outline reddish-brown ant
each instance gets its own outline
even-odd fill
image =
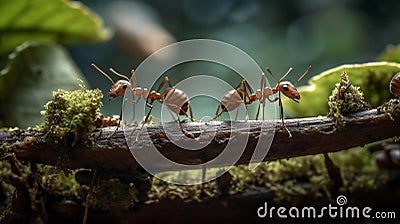
[[[146,100],[148,96],[148,92],[147,88],[143,88],[139,86],[136,76],[135,72],[132,68],[131,73],[131,74],[134,79],[135,83],[138,86],[134,88],[130,82],[128,77],[117,72],[113,69],[111,68],[109,69],[111,73],[118,76],[123,78],[123,80],[119,80],[116,82],[108,75],[96,65],[92,62],[91,66],[107,78],[113,84],[110,90],[109,91],[108,96],[109,100],[111,100],[117,97],[122,96],[124,95],[127,90],[131,92],[134,97],[136,96],[138,98],[135,100],[126,98],[127,101],[133,104],[137,103],[142,97]],[[118,130],[122,117],[123,108],[122,108],[120,113],[119,120],[118,122],[116,131],[114,133]],[[124,108],[125,104],[123,101],[123,106]]]
[[[398,96],[400,96],[400,72],[398,73],[396,73],[393,77],[390,82],[390,91],[393,95]]]
[[[144,126],[148,122],[152,110],[154,101],[157,101],[162,104],[166,105],[168,109],[178,115],[184,115],[194,122],[192,109],[189,103],[188,95],[181,90],[174,88],[170,82],[168,77],[165,77],[159,86],[156,91],[148,92],[147,88],[141,88],[138,83],[135,72],[132,68],[131,74],[135,82],[138,87],[133,87],[129,81],[128,77],[117,72],[111,68],[110,70],[112,73],[125,79],[126,80],[119,80],[115,82],[102,70],[94,64],[90,64],[98,71],[109,79],[113,84],[110,90],[108,95],[110,100],[116,97],[124,95],[126,91],[129,91],[133,94],[131,95],[139,97],[135,100],[133,99],[126,99],[129,103],[135,104],[142,98],[146,100],[146,104],[150,109],[145,118],[139,131],[137,135],[136,140],[138,140],[139,135]],[[183,130],[180,120],[178,116],[178,121],[180,128],[184,134],[193,137],[191,133]],[[168,88],[161,93],[159,93],[165,83],[168,83]],[[186,113],[189,109],[190,116]],[[122,116],[122,109],[121,111],[120,119]]]
[[[182,132],[189,137],[194,138],[193,134],[186,131],[182,128],[181,122],[178,115],[183,115],[187,117],[192,121],[194,121],[192,109],[189,103],[189,99],[187,95],[183,91],[173,87],[168,77],[165,77],[158,87],[156,91],[152,90],[147,98],[146,104],[150,109],[146,117],[138,134],[140,133],[144,125],[148,120],[152,110],[154,101],[157,101],[162,104],[166,105],[169,110],[174,113],[178,116],[178,120],[179,126]],[[162,88],[166,83],[168,83],[168,88],[164,90],[161,94],[159,93]],[[186,113],[189,109],[190,116]]]
[[[213,119],[219,118],[223,112],[227,112],[236,109],[243,103],[246,108],[246,121],[248,117],[247,105],[251,104],[258,99],[263,107],[263,121],[264,119],[264,108],[266,99],[271,102],[275,102],[279,100],[280,113],[280,117],[282,121],[281,127],[285,129],[288,133],[290,138],[293,136],[291,134],[284,124],[283,109],[280,92],[281,94],[281,91],[284,95],[298,103],[300,98],[300,95],[295,86],[310,72],[311,66],[309,66],[305,73],[300,77],[294,85],[288,81],[281,81],[285,78],[291,73],[292,69],[291,67],[284,76],[279,80],[268,67],[267,70],[271,75],[277,82],[276,88],[271,88],[266,86],[266,78],[264,74],[262,74],[261,81],[261,89],[259,89],[254,93],[246,80],[242,80],[236,88],[232,90],[225,94],[218,105],[217,110]],[[271,99],[268,97],[275,94],[278,93],[278,97],[274,99]],[[258,119],[260,107],[259,105],[256,117]]]
[[[246,109],[246,119],[247,121],[248,117],[247,105],[252,103],[253,101],[250,100],[250,96],[252,96],[252,90],[246,80],[242,80],[236,88],[226,93],[222,98],[218,106],[213,119],[215,119],[222,115],[222,113],[232,111],[239,108],[239,107],[242,103],[245,105]],[[235,121],[237,117],[237,113],[236,116]]]
[[[311,66],[309,66],[307,70],[301,75],[294,85],[291,82],[287,81],[281,81],[284,79],[291,73],[292,69],[293,68],[289,68],[289,69],[284,76],[280,79],[277,78],[268,67],[267,69],[268,73],[277,81],[277,84],[275,88],[270,88],[269,92],[273,94],[271,94],[263,95],[271,102],[276,102],[278,99],[279,101],[280,117],[282,122],[281,127],[285,129],[289,135],[289,138],[293,137],[292,136],[290,132],[287,128],[284,123],[284,119],[283,108],[281,97],[281,92],[287,97],[298,103],[299,103],[300,98],[300,94],[297,90],[296,87],[299,82],[308,74],[311,68]],[[269,99],[269,95],[271,95],[275,94],[278,93],[278,97],[274,99]]]
[[[243,103],[246,108],[246,121],[248,117],[247,105],[251,104],[258,99],[263,106],[265,103],[265,99],[267,99],[269,95],[272,95],[272,89],[266,86],[266,79],[264,73],[261,78],[261,89],[258,89],[254,94],[252,89],[246,80],[242,80],[236,88],[232,90],[225,94],[218,105],[217,110],[213,119],[219,118],[223,112],[227,112],[236,109]],[[258,119],[260,106],[257,112],[256,118]],[[264,119],[264,112],[263,114],[263,121]]]
[[[118,125],[120,121],[120,116],[116,115],[114,115],[106,117],[103,114],[99,113],[98,113],[95,120],[94,124],[97,128],[101,128],[114,126],[118,126]]]

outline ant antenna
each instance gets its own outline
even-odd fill
[[[112,78],[108,75],[96,65],[93,63],[91,63],[91,66],[95,69],[102,74],[111,81],[112,84],[115,84],[115,82],[111,79]]]
[[[287,78],[285,77],[287,76],[292,72],[293,68],[291,67],[290,67],[286,74],[279,80],[280,83],[283,79]]]
[[[294,86],[298,86],[297,85],[309,72],[311,68],[311,64],[308,68],[303,74],[297,81],[294,85]]]
[[[266,69],[271,76],[278,82],[279,82],[279,78],[278,80],[277,76],[275,76],[272,72],[268,66]]]
[[[131,71],[131,75],[133,76],[136,86],[140,86],[139,85],[135,72],[135,71],[133,68]]]
[[[122,74],[117,72],[112,68],[108,69],[111,70],[109,71],[116,75],[120,77],[125,79],[125,80],[129,81],[129,78],[126,76]]]

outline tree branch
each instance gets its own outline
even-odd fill
[[[193,141],[199,143],[207,142],[207,138],[215,131],[215,135],[209,144],[200,150],[184,150],[169,140],[163,129],[162,125],[150,125],[140,133],[139,140],[135,141],[138,128],[126,128],[117,132],[114,136],[108,137],[114,132],[115,127],[102,129],[100,134],[96,137],[92,146],[79,145],[71,149],[66,150],[70,159],[65,166],[69,168],[92,168],[101,167],[120,170],[128,170],[137,168],[138,164],[130,152],[123,131],[131,137],[132,149],[137,150],[147,150],[154,146],[166,157],[178,163],[191,164],[200,164],[214,158],[220,154],[230,141],[234,141],[247,135],[249,137],[244,151],[237,164],[245,164],[249,162],[259,139],[265,139],[269,133],[275,133],[270,150],[267,143],[262,147],[263,151],[269,149],[268,155],[264,158],[264,161],[338,151],[382,140],[400,135],[400,113],[393,113],[391,117],[387,114],[376,110],[363,111],[347,117],[346,127],[335,131],[334,119],[325,117],[316,117],[297,119],[289,119],[284,122],[294,137],[288,139],[288,134],[280,127],[280,121],[239,121],[235,122],[217,121],[206,123],[191,122],[182,124],[184,128],[196,136],[200,135],[195,141],[183,135],[175,122],[166,124],[167,129],[172,129],[171,134],[178,144]],[[0,132],[0,142],[13,144],[10,148],[16,155],[18,159],[43,164],[55,165],[65,144],[49,137],[45,138],[45,133],[32,130],[21,130],[10,133],[6,132]],[[154,161],[155,168],[168,170],[168,165],[160,161]],[[261,125],[266,128],[261,132]],[[240,151],[244,148],[233,148]],[[204,130],[201,136],[199,130]]]

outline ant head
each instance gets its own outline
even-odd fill
[[[122,95],[124,95],[127,89],[132,89],[132,85],[131,84],[128,77],[117,72],[114,69],[110,68],[110,72],[122,78],[123,78],[123,80],[119,80],[115,83],[112,78],[108,75],[96,65],[93,63],[90,65],[99,72],[109,80],[113,85],[110,90],[108,96],[109,96],[109,100],[111,100]],[[134,78],[135,82],[138,84],[134,70],[132,70],[131,73]]]
[[[288,81],[281,81],[278,85],[277,87],[280,92],[281,92],[287,97],[293,100],[298,103],[299,103],[300,95],[296,88],[293,84]]]
[[[114,83],[110,90],[108,94],[109,100],[111,100],[122,95],[124,95],[127,89],[130,88],[131,85],[129,81],[125,80],[118,80],[118,81]]]

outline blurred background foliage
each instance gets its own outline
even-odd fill
[[[223,41],[240,48],[252,57],[263,70],[268,66],[279,76],[283,75],[290,66],[295,70],[288,78],[293,83],[309,64],[313,66],[311,72],[300,84],[305,84],[314,75],[343,64],[360,63],[374,61],[389,45],[398,45],[400,34],[400,14],[396,13],[400,8],[400,2],[393,0],[382,1],[376,0],[362,0],[340,1],[327,0],[273,1],[251,0],[227,0],[215,1],[209,0],[127,1],[85,0],[81,2],[102,17],[112,34],[106,42],[109,32],[103,28],[100,19],[84,6],[76,6],[74,2],[50,5],[46,0],[29,1],[15,0],[6,0],[0,10],[2,20],[1,50],[5,43],[14,42],[16,38],[5,34],[19,29],[5,29],[2,25],[16,21],[17,28],[26,28],[27,23],[36,23],[46,30],[39,35],[29,34],[33,40],[46,40],[68,45],[67,49],[73,60],[92,88],[100,87],[105,95],[112,84],[91,68],[90,63],[94,62],[105,69],[112,67],[125,74],[129,74],[130,69],[137,67],[145,58],[155,51],[167,45],[178,41],[196,38],[208,38]],[[233,73],[230,69],[209,64],[194,65],[201,73],[211,73],[216,70],[224,80],[235,86],[240,80],[239,75]],[[193,106],[196,119],[198,113],[212,116],[219,102],[215,101],[199,101],[206,105]],[[189,76],[191,70],[185,65],[181,65],[168,71],[168,77],[173,73],[172,83],[176,83]],[[122,99],[117,99],[109,103],[105,97],[102,112],[106,114],[119,114]],[[20,4],[37,5],[35,10],[4,19],[6,13],[12,12]],[[306,105],[297,105],[290,101],[291,106],[304,110],[313,110]],[[69,11],[64,5],[74,5],[69,13],[58,13]],[[304,113],[292,113],[293,116],[304,116]],[[139,75],[139,81],[147,80]],[[2,93],[2,98],[11,98]],[[275,85],[274,81],[270,78],[270,84]],[[76,9],[83,10],[76,15]],[[94,45],[87,42],[101,42]],[[53,84],[54,90],[60,88]],[[43,36],[49,33],[57,35]],[[94,22],[86,19],[91,17]],[[63,15],[69,19],[63,20]]]
[[[83,2],[96,11],[105,19],[106,23],[115,33],[111,41],[91,46],[74,46],[68,48],[93,87],[99,87],[106,93],[111,84],[89,67],[90,63],[95,62],[104,68],[113,67],[126,74],[154,51],[170,43],[193,38],[208,38],[224,41],[240,48],[252,57],[263,70],[268,66],[279,76],[283,75],[290,66],[294,67],[294,73],[287,78],[294,82],[310,63],[313,67],[310,74],[300,83],[304,84],[314,75],[342,64],[357,63],[372,61],[391,44],[395,45],[399,43],[400,31],[400,14],[394,13],[400,9],[400,2],[393,0],[386,1],[370,0],[337,1],[329,0],[272,1],[252,0],[243,1],[235,0],[215,1],[211,0],[127,1],[87,0]],[[113,102],[105,102],[104,110],[106,114],[115,114],[119,112],[121,103],[120,99]],[[232,75],[232,71],[226,69],[229,79],[223,79],[235,87],[240,80],[238,76]],[[185,72],[177,70],[174,74],[173,84],[185,78]],[[209,116],[214,113],[217,103],[207,105]],[[292,107],[311,109],[301,104]],[[194,108],[196,114],[202,108]],[[276,84],[270,78],[271,86]],[[138,77],[141,81],[147,77]]]

